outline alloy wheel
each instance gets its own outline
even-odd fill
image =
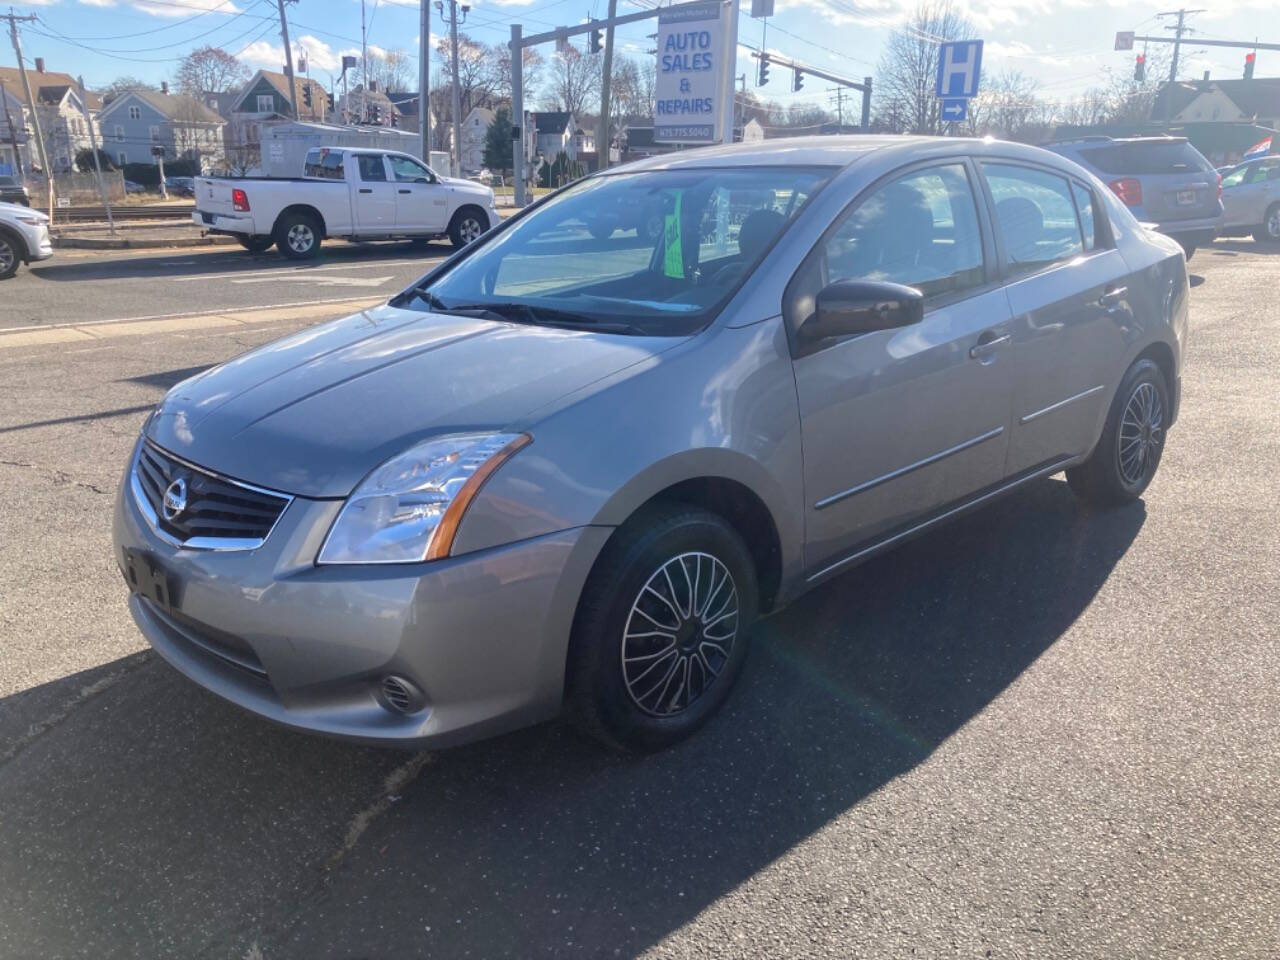
[[[631,606],[621,642],[621,666],[626,690],[632,702],[647,714],[664,718],[680,714],[699,700],[717,680],[731,657],[739,626],[740,598],[732,574],[718,558],[703,552],[685,552],[666,561],[647,579]]]
[[[1120,475],[1126,486],[1136,487],[1149,478],[1158,461],[1160,445],[1163,441],[1163,410],[1160,395],[1155,385],[1149,382],[1142,382],[1135,388],[1126,405],[1118,433],[1117,450]]]
[[[16,252],[10,242],[0,237],[0,276],[6,274],[14,268],[16,260]]]
[[[306,253],[313,247],[315,240],[314,230],[306,224],[298,223],[291,226],[286,237],[291,250],[297,253]]]
[[[1272,211],[1268,217],[1265,227],[1268,237],[1274,241],[1280,241],[1280,205],[1277,205]]]
[[[476,217],[466,217],[459,222],[459,235],[465,244],[470,244],[480,237],[484,229]]]

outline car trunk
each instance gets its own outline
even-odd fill
[[[1218,191],[1219,175],[1189,142],[1181,140],[1118,143],[1080,151],[1083,157],[1106,175],[1108,183],[1124,179],[1136,179],[1141,183],[1142,210],[1146,218],[1158,222],[1209,218],[1218,215]]]
[[[236,213],[232,199],[232,190],[237,184],[232,181],[210,178],[196,178],[194,189],[196,208],[201,213],[229,216]]]

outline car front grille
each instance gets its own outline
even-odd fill
[[[288,496],[228,479],[196,467],[145,441],[141,444],[132,472],[131,483],[137,504],[156,530],[175,543],[189,548],[223,550],[254,549],[263,543],[292,498]],[[185,493],[166,504],[166,491]],[[174,510],[175,501],[186,501],[179,509]]]

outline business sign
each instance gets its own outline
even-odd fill
[[[1129,31],[1125,32],[1117,32],[1115,35],[1115,41],[1114,50],[1119,51],[1129,51],[1133,49],[1135,37],[1135,31]]]
[[[758,19],[770,17],[774,15],[774,0],[752,0],[750,17]]]
[[[659,15],[654,133],[654,141],[677,143],[718,143],[724,102],[728,18],[723,15],[726,8],[719,0],[668,6]]]
[[[982,39],[942,43],[939,48],[936,94],[939,99],[962,98],[974,98],[978,91],[983,43]]]

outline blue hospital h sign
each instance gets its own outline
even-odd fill
[[[976,96],[979,84],[983,40],[968,40],[940,44],[936,95],[941,98],[971,98]]]

